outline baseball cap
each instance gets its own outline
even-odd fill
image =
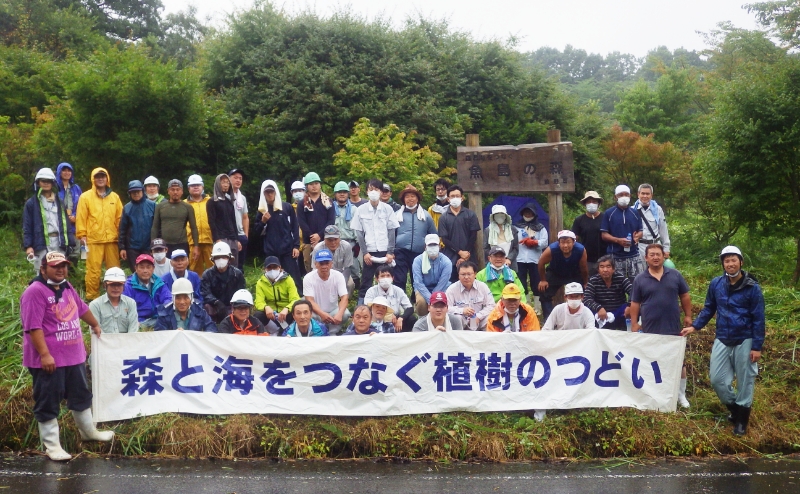
[[[269,183],[264,186],[264,191],[270,190],[275,191],[276,189],[274,184],[273,183]]]
[[[143,186],[140,180],[133,180],[129,182],[128,187],[128,192],[136,191],[140,191],[143,190]]]
[[[264,264],[263,264],[265,268],[271,265],[276,265],[280,266],[281,265],[279,260],[278,257],[274,256],[269,256],[264,260]]]
[[[575,241],[576,237],[575,233],[569,230],[561,230],[560,232],[559,230],[557,237],[558,239],[565,238],[571,238]]]
[[[164,240],[160,238],[156,238],[151,241],[150,248],[152,250],[158,248],[167,249],[167,246]]]
[[[136,258],[135,265],[137,265],[142,262],[148,262],[154,265],[155,263],[154,259],[151,255],[147,254],[141,254]]]
[[[168,187],[172,187],[175,186],[180,187],[182,188],[183,186],[181,181],[177,179],[171,179],[168,184]]]
[[[445,293],[440,291],[432,293],[430,300],[430,305],[433,305],[437,303],[442,303],[447,304],[447,298]]]
[[[329,225],[325,227],[324,232],[324,238],[340,238],[340,232],[339,228],[335,225]]]
[[[229,177],[233,175],[238,173],[238,174],[242,175],[243,180],[244,179],[246,175],[245,175],[244,171],[238,168],[232,168],[227,174]]]
[[[502,254],[504,257],[506,254],[503,248],[498,246],[492,246],[487,255],[492,256],[498,254]]]
[[[52,267],[60,265],[65,263],[68,264],[72,264],[62,252],[54,251],[50,251],[52,252],[48,252],[45,258],[45,261],[47,265]]]
[[[583,289],[580,283],[573,282],[565,285],[565,295],[578,294],[583,294]]]
[[[185,250],[181,249],[177,249],[172,252],[170,257],[171,259],[175,259],[179,257],[188,257],[188,256]]]
[[[356,180],[351,180],[348,185],[349,185],[350,188],[355,187],[360,187],[360,186],[359,182],[355,181]]]
[[[501,298],[506,299],[521,299],[522,297],[521,291],[517,285],[513,283],[505,285],[502,291]]]
[[[425,245],[438,245],[440,242],[440,237],[436,234],[427,234],[425,237]]]
[[[391,186],[387,183],[383,183],[383,185],[382,190],[385,192],[391,192],[392,190]]]
[[[347,184],[343,181],[337,182],[334,188],[334,193],[339,192],[349,192],[349,188]]]
[[[322,249],[316,253],[315,257],[315,261],[317,262],[321,262],[332,261],[333,257],[331,251],[327,249]]]

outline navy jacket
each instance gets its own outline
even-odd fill
[[[143,194],[143,198],[139,201],[132,201],[124,206],[119,226],[119,238],[118,242],[120,250],[129,249],[148,252],[150,249],[150,235],[153,222],[156,203],[148,199]]]
[[[693,323],[693,327],[698,330],[706,326],[712,317],[716,314],[716,338],[728,345],[740,344],[743,340],[752,338],[752,351],[761,351],[765,335],[765,305],[763,295],[757,281],[748,273],[743,271],[744,280],[734,291],[725,275],[714,278],[711,282],[708,289],[704,307]]]
[[[47,243],[43,221],[39,193],[37,189],[36,193],[26,201],[23,211],[23,248],[33,247],[34,251],[39,251],[47,248]],[[61,243],[67,254],[75,245],[75,236],[68,233],[68,225],[69,221],[66,217],[66,211],[63,210],[61,202],[56,200],[59,219],[59,234],[61,238]]]
[[[74,215],[76,211],[80,196],[82,193],[80,186],[75,183],[75,174],[74,169],[71,164],[64,162],[59,164],[56,170],[56,179],[59,199],[61,200],[63,206],[65,203],[65,194],[69,194],[71,198],[73,206],[72,213]],[[66,168],[71,169],[73,173],[70,182],[69,190],[64,188],[61,178],[61,171]],[[75,224],[68,221],[68,230],[71,235],[75,235]]]
[[[270,219],[265,223],[262,222],[263,213],[259,212],[256,217],[255,226],[255,232],[262,240],[262,248],[265,256],[275,256],[279,257],[291,254],[292,249],[299,249],[300,243],[299,228],[297,218],[294,209],[290,203],[286,202],[282,202],[282,209],[278,211],[273,210],[272,204],[268,205],[268,211],[270,215]]]
[[[216,326],[213,321],[203,308],[196,303],[191,303],[189,310],[189,314],[188,318],[189,322],[187,330],[218,333]],[[154,331],[169,330],[177,330],[177,323],[173,303],[169,302],[158,307],[158,315],[156,323],[154,327]]]

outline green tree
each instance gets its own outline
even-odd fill
[[[763,235],[795,238],[798,250],[793,280],[797,282],[800,272],[800,212],[797,205],[800,201],[800,113],[796,110],[800,105],[800,60],[786,56],[782,62],[761,65],[758,69],[739,75],[722,89],[715,103],[716,111],[711,118],[709,131],[710,150],[714,155],[707,176],[719,188],[726,188],[730,194],[729,208],[733,213],[736,221]]]
[[[31,109],[35,108],[39,112],[43,111],[50,98],[63,96],[63,87],[61,83],[61,76],[62,66],[52,60],[50,55],[18,47],[7,47],[0,45],[0,114],[10,117],[12,123],[30,120],[32,115]]]
[[[800,45],[800,4],[795,0],[782,0],[778,1],[759,2],[751,4],[747,4],[744,6],[750,13],[754,13],[758,21],[763,27],[767,28],[769,33],[782,41],[784,47],[791,48],[795,48]]]
[[[410,184],[431,198],[436,194],[430,186],[440,177],[447,177],[457,170],[447,167],[440,170],[439,163],[442,157],[427,146],[419,147],[414,140],[414,131],[407,133],[401,131],[397,125],[391,124],[377,130],[367,118],[362,118],[356,123],[350,136],[337,139],[344,147],[334,155],[333,164],[335,176],[331,181],[340,180],[345,178],[363,183],[372,178],[378,177],[399,190]]]

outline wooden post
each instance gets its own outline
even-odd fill
[[[557,233],[563,229],[563,196],[559,191],[554,193],[548,193],[549,232],[549,238],[551,243],[557,241]],[[557,143],[561,141],[560,129],[552,129],[547,131],[547,143]]]
[[[482,203],[482,194],[478,192],[471,192],[469,195],[469,209],[473,211],[477,216],[480,229],[477,233],[475,249],[477,255],[477,259],[470,259],[475,262],[482,270],[485,266],[483,244],[484,243],[483,234],[484,224],[483,226]],[[480,147],[479,134],[466,134],[466,146],[471,147]]]

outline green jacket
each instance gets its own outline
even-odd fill
[[[489,264],[485,268],[477,273],[476,279],[486,283],[492,294],[495,302],[499,301],[501,297],[502,291],[506,284],[507,284],[502,275],[491,281],[487,280],[488,276],[487,271],[492,268]],[[520,291],[524,294],[525,290],[516,272],[509,268],[507,270],[513,278],[513,282],[519,287]]]
[[[256,284],[254,305],[257,311],[263,311],[266,305],[274,310],[279,312],[288,307],[290,311],[293,304],[300,299],[294,280],[288,273],[284,271],[278,277],[274,284],[264,274],[259,278]]]

